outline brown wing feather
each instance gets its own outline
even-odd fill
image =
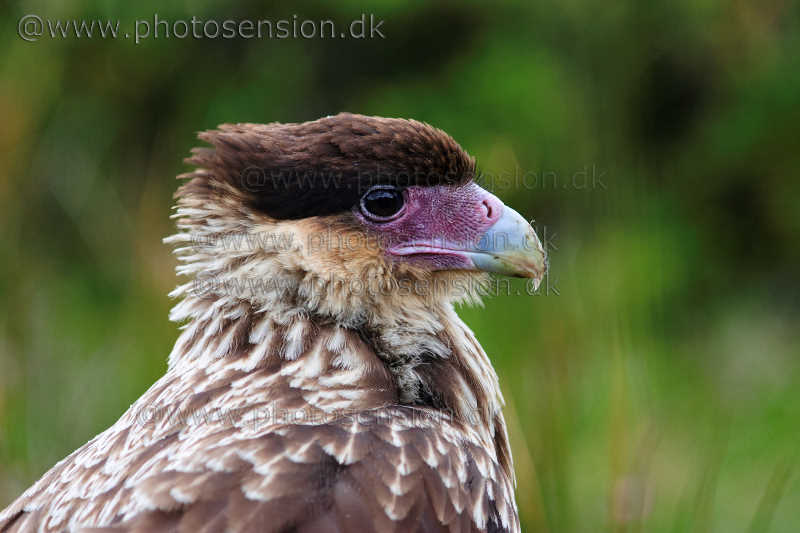
[[[393,378],[357,334],[333,326],[315,327],[297,322],[276,328],[263,358],[247,368],[254,343],[206,368],[175,365],[113,426],[62,461],[0,515],[0,531],[58,531],[97,528],[101,530],[198,532],[205,531],[466,531],[518,529],[513,506],[511,481],[505,478],[492,451],[471,428],[431,410],[398,406]],[[303,327],[307,334],[301,354],[290,362],[283,358],[290,334]],[[301,412],[309,417],[295,424],[280,420],[279,413]]]
[[[239,471],[224,474],[208,472],[189,474],[168,471],[151,477],[134,489],[139,496],[154,502],[157,508],[142,512],[110,529],[120,531],[238,531],[359,532],[370,531],[393,532],[439,532],[501,530],[499,517],[487,493],[503,493],[494,481],[481,476],[471,455],[482,451],[448,440],[434,427],[421,428],[409,427],[409,413],[403,408],[390,408],[375,421],[380,428],[343,419],[321,426],[286,426],[280,439],[286,448],[280,460],[274,462],[266,476],[254,470],[254,465],[242,463]],[[353,434],[360,443],[360,459],[349,464],[339,462],[346,448],[354,443]],[[191,503],[181,504],[171,493],[175,487],[192,487]],[[481,527],[473,521],[474,505],[478,505],[487,521]],[[418,449],[434,450],[434,466],[426,464]],[[452,457],[468,456],[464,472],[457,472]],[[268,449],[275,438],[273,434],[257,439]],[[399,435],[394,445],[381,437],[388,431]],[[397,473],[399,465],[406,465],[405,475]],[[457,477],[466,475],[460,483]]]

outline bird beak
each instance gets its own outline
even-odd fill
[[[532,278],[537,289],[547,269],[546,255],[541,242],[530,224],[518,213],[507,206],[503,206],[504,211],[499,219],[485,232],[476,246],[472,249],[464,252],[478,270],[516,277]]]

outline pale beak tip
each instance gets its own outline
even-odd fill
[[[547,263],[546,254],[540,240],[531,226],[515,212],[507,208],[507,212],[511,221],[505,224],[498,224],[499,228],[493,227],[487,232],[485,242],[495,244],[495,246],[485,246],[478,252],[470,253],[473,263],[477,269],[513,277],[528,278],[533,279],[537,289],[547,270]]]

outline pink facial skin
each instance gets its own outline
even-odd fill
[[[465,252],[475,248],[484,234],[502,215],[505,206],[497,197],[472,182],[462,186],[434,186],[430,187],[412,186],[404,189],[405,205],[394,219],[384,222],[377,222],[365,217],[358,206],[354,208],[354,214],[364,225],[379,236],[382,245],[393,260],[404,261],[433,270],[474,269],[473,261]]]

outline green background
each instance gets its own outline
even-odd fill
[[[525,531],[800,532],[800,478],[797,467],[800,438],[800,241],[800,14],[796,3],[777,0],[610,2],[582,0],[496,4],[456,3],[437,4],[285,3],[267,7],[244,1],[167,8],[152,0],[129,4],[75,0],[68,2],[4,2],[0,26],[0,507],[13,498],[58,460],[112,423],[163,371],[178,327],[167,320],[175,261],[161,239],[174,231],[169,219],[172,194],[197,131],[225,122],[303,121],[342,111],[419,119],[445,129],[478,159],[487,186],[535,223],[548,242],[552,270],[539,296],[514,295],[525,283],[462,314],[494,361],[504,390],[518,479],[518,500]],[[133,32],[135,19],[152,20],[154,11],[163,19],[332,19],[341,28],[365,11],[383,20],[384,39],[146,39],[50,39],[26,43],[17,34],[17,22],[28,12],[50,19],[119,18],[122,31]]]

